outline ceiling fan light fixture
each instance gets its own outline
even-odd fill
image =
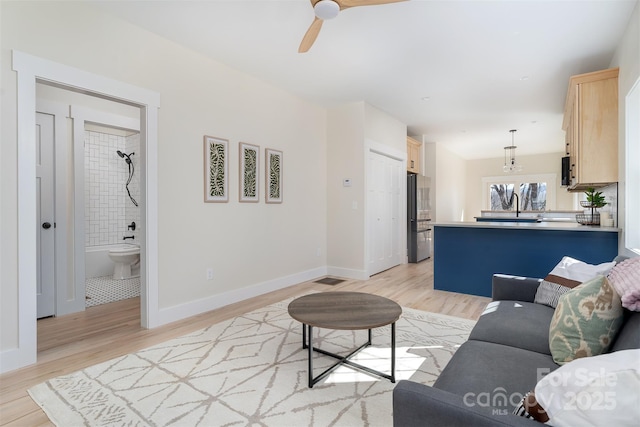
[[[324,20],[332,19],[336,17],[340,11],[340,6],[335,1],[331,0],[320,0],[315,4],[314,8],[314,12],[317,18]]]

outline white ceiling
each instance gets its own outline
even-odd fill
[[[97,2],[105,11],[310,101],[328,107],[362,100],[407,123],[409,135],[424,136],[425,141],[442,143],[465,159],[499,157],[504,155],[503,146],[512,144],[509,129],[514,129],[518,155],[564,151],[564,135],[561,125],[568,80],[571,75],[608,68],[637,0],[575,0],[539,1],[501,0],[492,1],[414,0],[386,5],[359,7],[343,10],[335,19],[325,22],[316,42],[308,53],[297,54],[299,44],[314,16],[309,0],[203,0],[199,1],[145,0]]]

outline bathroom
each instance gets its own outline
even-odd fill
[[[140,209],[137,204],[140,199],[140,132],[94,124],[85,123],[84,173],[85,261],[86,306],[90,307],[129,298],[138,297],[140,293]]]

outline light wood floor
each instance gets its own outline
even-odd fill
[[[257,308],[311,291],[354,291],[367,292],[387,297],[406,307],[476,320],[488,302],[489,298],[433,290],[433,266],[430,259],[417,264],[402,265],[374,276],[367,281],[349,280],[334,286],[306,282],[154,329],[148,330],[140,327],[139,297],[89,308],[85,312],[54,318],[43,319],[38,322],[38,362],[34,365],[0,376],[0,425],[15,426],[51,426],[47,416],[29,397],[27,389],[48,379],[76,371],[168,340],[253,310]]]

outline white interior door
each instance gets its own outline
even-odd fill
[[[37,249],[37,318],[47,317],[55,314],[55,252],[54,181],[54,116],[37,112],[36,119],[36,205]]]
[[[395,266],[401,263],[400,232],[401,196],[400,173],[403,162],[371,151],[369,154],[368,201],[369,235],[369,259],[368,274],[372,275]]]

